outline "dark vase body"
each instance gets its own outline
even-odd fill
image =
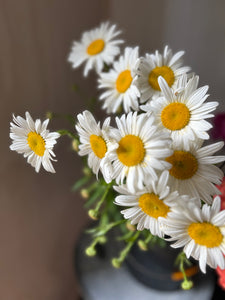
[[[180,289],[181,280],[176,280],[172,279],[174,273],[179,271],[174,264],[177,256],[180,252],[180,249],[173,249],[167,244],[164,248],[157,245],[155,245],[147,251],[141,251],[137,245],[134,245],[126,261],[128,268],[135,278],[144,284],[154,289],[165,291],[169,291],[173,290]],[[192,277],[194,280],[197,276],[201,276],[200,272]]]

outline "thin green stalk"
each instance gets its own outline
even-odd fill
[[[130,251],[132,247],[138,238],[140,234],[140,231],[137,231],[128,241],[126,246],[125,247],[120,253],[118,258],[113,258],[112,260],[112,264],[115,268],[119,268],[123,262]]]
[[[78,137],[74,134],[68,130],[64,129],[59,130],[57,131],[59,134],[63,136],[64,135],[66,135],[71,138],[78,140]]]
[[[109,183],[101,199],[100,200],[97,204],[95,210],[98,211],[99,211],[99,210],[105,199],[111,187],[111,183],[110,185]]]

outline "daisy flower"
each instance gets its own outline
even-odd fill
[[[195,144],[192,143],[190,147],[186,148],[184,146],[172,145],[173,153],[172,155],[166,158],[166,161],[173,165],[169,171],[170,174],[169,183],[171,190],[177,190],[181,194],[189,195],[193,197],[199,198],[205,202],[211,204],[212,202],[212,196],[216,194],[221,194],[214,184],[220,184],[223,177],[223,172],[219,168],[214,165],[221,162],[225,160],[225,156],[213,156],[214,153],[218,151],[223,147],[224,143],[222,142],[215,143],[207,146],[201,147],[201,144],[196,142]]]
[[[46,171],[56,173],[52,165],[51,161],[55,155],[53,151],[53,147],[56,143],[56,139],[59,138],[60,134],[56,132],[50,132],[46,129],[50,119],[46,119],[42,124],[39,118],[34,122],[28,111],[25,113],[26,119],[19,116],[15,117],[13,114],[13,122],[10,123],[10,138],[13,140],[11,146],[10,144],[10,149],[19,153],[23,154],[24,157],[27,158],[27,162],[34,167],[36,172],[39,172],[41,165],[43,166]]]
[[[171,192],[167,184],[169,176],[168,171],[163,171],[158,181],[153,181],[145,182],[145,186],[142,190],[137,189],[132,193],[126,185],[118,186],[114,186],[114,189],[121,195],[117,196],[115,200],[115,204],[130,208],[121,211],[125,219],[129,219],[132,225],[137,224],[137,230],[149,229],[153,235],[157,235],[162,238],[164,234],[160,225],[159,218],[167,218],[168,213],[173,210],[177,208],[178,201],[187,201],[186,196],[179,196],[178,191]]]
[[[171,245],[174,249],[185,246],[183,250],[188,258],[191,256],[198,260],[201,271],[204,273],[206,272],[206,264],[213,268],[218,266],[223,270],[225,267],[225,260],[223,254],[225,254],[225,211],[220,211],[220,197],[217,196],[214,200],[212,206],[205,204],[203,205],[202,210],[198,205],[191,203],[187,204],[179,211],[169,213],[167,219],[162,218],[161,222],[165,225],[164,228],[166,234],[170,236],[169,241],[177,241]]]
[[[155,54],[146,54],[146,56],[140,58],[138,63],[135,69],[137,76],[135,82],[141,94],[140,99],[141,103],[145,102],[150,99],[154,96],[161,96],[161,91],[160,87],[158,83],[158,77],[161,76],[165,79],[170,88],[174,88],[178,79],[181,75],[186,73],[190,71],[190,67],[182,66],[183,63],[182,58],[185,52],[181,50],[173,55],[171,50],[166,45],[163,55],[156,51]]]
[[[119,60],[114,63],[112,69],[107,73],[103,71],[100,75],[99,84],[99,88],[103,88],[107,90],[100,96],[100,100],[104,100],[103,108],[107,110],[107,113],[115,113],[121,104],[123,104],[123,108],[126,113],[128,113],[132,107],[132,109],[138,111],[138,102],[139,92],[136,86],[132,84],[133,80],[133,76],[132,71],[135,65],[138,58],[138,47],[132,48],[127,47],[125,50],[124,55],[120,56]]]
[[[124,41],[115,39],[121,32],[116,29],[116,25],[110,25],[107,21],[98,27],[89,31],[83,33],[80,43],[75,41],[73,45],[72,50],[67,60],[72,63],[72,67],[75,68],[79,67],[82,63],[86,62],[84,70],[84,76],[88,76],[87,75],[90,70],[94,68],[98,73],[103,69],[104,63],[109,64],[113,62],[115,56],[119,54],[120,50],[118,46],[120,44]]]
[[[130,112],[126,117],[125,113],[120,119],[117,116],[116,121],[118,128],[113,131],[113,137],[118,144],[118,148],[111,152],[109,156],[113,166],[114,172],[113,178],[115,178],[117,183],[121,183],[125,180],[130,191],[133,191],[137,187],[141,189],[143,188],[143,182],[145,177],[149,177],[156,180],[158,177],[155,170],[161,170],[168,169],[171,165],[165,161],[165,158],[172,153],[168,145],[170,141],[167,134],[162,132],[153,124],[154,120],[154,116],[147,116],[147,114],[142,114],[137,116],[137,112]]]
[[[101,129],[100,124],[101,123],[97,123],[93,116],[93,115],[87,110],[77,116],[79,122],[76,126],[76,129],[80,137],[80,141],[79,150],[78,154],[82,156],[88,155],[88,165],[97,176],[100,169],[107,183],[111,181],[110,163],[107,162],[107,155],[106,157],[107,152],[115,149],[118,145],[111,140],[109,135],[111,130],[110,123],[110,118],[107,118],[104,122]]]
[[[208,96],[207,94],[208,86],[205,86],[197,89],[198,81],[198,76],[195,76],[188,80],[186,75],[183,75],[178,81],[176,90],[171,89],[163,78],[159,76],[158,82],[162,92],[162,97],[153,100],[148,104],[141,107],[144,111],[152,111],[155,116],[157,125],[169,132],[173,141],[178,143],[182,143],[188,145],[190,140],[193,141],[197,138],[200,139],[209,139],[209,136],[207,132],[212,126],[206,119],[214,116],[210,113],[218,107],[218,102],[210,102],[204,103]]]

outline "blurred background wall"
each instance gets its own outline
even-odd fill
[[[220,100],[220,110],[225,110],[224,98],[225,42],[225,20],[224,16],[225,4],[224,0],[170,0],[143,0],[139,1],[131,0],[79,0],[0,0],[0,89],[1,113],[0,124],[1,128],[0,203],[0,300],[69,300],[76,299],[78,292],[73,267],[74,248],[79,235],[88,220],[83,207],[83,201],[78,194],[71,193],[71,185],[82,175],[80,158],[72,152],[70,142],[66,137],[61,139],[55,150],[58,160],[55,164],[56,174],[52,175],[42,170],[38,175],[26,162],[21,155],[9,151],[9,125],[12,113],[23,116],[27,109],[34,118],[44,119],[46,111],[77,114],[86,108],[86,102],[71,88],[75,83],[84,91],[87,99],[96,94],[96,78],[93,73],[85,80],[82,76],[82,69],[73,71],[67,62],[67,58],[73,40],[78,40],[82,32],[98,25],[101,21],[108,20],[116,23],[123,31],[123,37],[127,45],[134,46],[139,45],[141,54],[163,48],[167,43],[174,51],[186,49],[185,61],[200,77],[200,85],[210,84],[211,100]],[[67,123],[56,120],[50,123],[51,130],[64,127]]]

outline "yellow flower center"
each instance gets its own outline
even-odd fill
[[[172,168],[169,170],[170,174],[171,175],[176,178],[179,179],[183,180],[191,178],[197,171],[198,169],[198,162],[196,158],[189,152],[183,151],[174,151],[173,155],[169,157],[166,158],[166,161],[172,164]]]
[[[186,105],[182,103],[175,102],[168,105],[162,110],[161,115],[161,120],[164,126],[165,127],[170,130],[179,130],[184,128],[189,123],[190,117],[190,112]]]
[[[154,89],[160,91],[160,87],[158,83],[158,77],[161,76],[164,78],[169,86],[170,87],[172,86],[175,80],[174,72],[167,66],[164,66],[160,67],[156,67],[150,72],[148,80],[150,86]]]
[[[104,157],[106,152],[107,152],[107,148],[105,140],[101,137],[93,134],[93,135],[90,136],[90,144],[93,151],[96,156],[101,159]]]
[[[223,239],[223,236],[219,228],[219,227],[207,222],[202,222],[204,223],[193,223],[188,226],[188,233],[191,238],[198,244],[202,246],[205,246],[209,248],[218,247],[221,243]]]
[[[142,210],[143,212],[156,219],[159,217],[166,217],[170,209],[166,204],[164,204],[163,200],[160,200],[158,196],[153,193],[146,193],[139,197],[139,206]]]
[[[104,40],[100,39],[98,39],[94,41],[87,47],[87,53],[90,55],[94,55],[98,54],[103,51],[104,47],[105,47],[105,43]]]
[[[117,153],[118,157],[122,164],[123,164],[128,167],[133,166],[140,164],[143,160],[145,155],[145,150],[144,145],[142,141],[138,136],[132,135],[127,135],[121,139],[119,143],[119,148],[118,146]]]
[[[131,84],[133,79],[131,75],[131,71],[130,70],[126,70],[122,72],[121,72],[118,77],[116,81],[116,88],[119,93],[123,93],[129,88]]]
[[[30,148],[35,154],[39,156],[43,156],[45,151],[45,141],[41,135],[36,133],[37,132],[30,132],[27,137],[27,141]]]

